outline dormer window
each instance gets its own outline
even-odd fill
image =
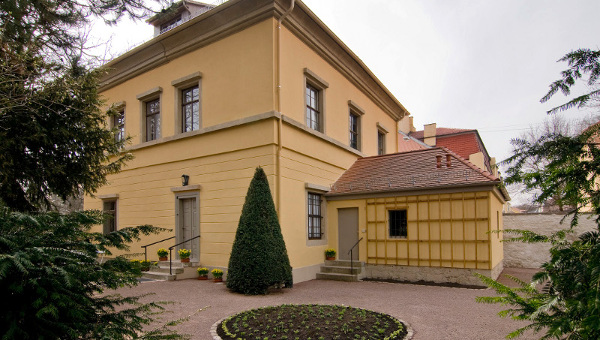
[[[181,24],[182,22],[182,17],[183,16],[179,15],[178,16],[169,21],[165,23],[160,26],[160,34],[164,33]]]

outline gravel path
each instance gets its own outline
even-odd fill
[[[190,334],[196,339],[211,339],[210,329],[214,322],[226,316],[245,310],[268,305],[313,303],[320,304],[340,304],[363,308],[386,313],[408,322],[414,330],[414,339],[420,340],[441,339],[502,339],[511,331],[525,324],[506,318],[500,318],[497,314],[503,307],[474,302],[477,296],[491,296],[495,293],[488,289],[451,288],[447,287],[375,282],[359,282],[353,283],[315,280],[296,284],[293,289],[284,289],[265,296],[247,296],[231,293],[224,284],[197,280],[182,280],[169,282],[144,282],[134,288],[117,290],[124,295],[136,295],[148,293],[157,293],[143,299],[147,301],[171,301],[175,303],[167,306],[168,312],[161,316],[166,321],[192,315],[188,321],[178,326],[180,332]],[[507,269],[505,273],[526,278],[535,271],[529,270],[513,270]],[[518,339],[534,339],[539,338],[529,334]]]

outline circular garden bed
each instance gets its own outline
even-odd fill
[[[223,340],[244,339],[258,339],[262,340],[275,339],[301,340],[338,339],[404,339],[407,333],[407,329],[403,323],[389,315],[368,310],[345,306],[329,305],[282,305],[280,306],[266,307],[245,311],[225,319],[217,326],[217,333]]]

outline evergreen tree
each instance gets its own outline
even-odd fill
[[[292,287],[292,272],[277,215],[266,175],[263,169],[259,167],[256,171],[248,190],[239,223],[229,262],[227,276],[227,287],[236,292],[251,295],[266,294],[269,287],[281,285]]]
[[[542,338],[569,339],[600,339],[600,247],[600,125],[597,124],[572,137],[558,133],[548,133],[534,141],[516,140],[514,154],[505,162],[509,164],[507,183],[521,183],[529,190],[540,190],[536,199],[539,204],[553,197],[558,197],[574,207],[565,217],[571,216],[570,227],[547,236],[523,230],[505,230],[504,232],[518,234],[512,241],[520,241],[529,243],[550,242],[550,260],[542,265],[540,272],[536,273],[530,283],[513,278],[521,287],[510,288],[486,277],[479,275],[482,280],[500,295],[492,297],[479,297],[477,301],[489,303],[500,303],[511,307],[501,312],[502,316],[510,315],[514,319],[527,321],[528,325],[508,334],[509,338],[517,337],[528,330],[544,333]],[[549,92],[541,101],[546,101],[560,89],[567,96],[572,85],[585,74],[589,74],[588,84],[597,88],[600,75],[600,52],[583,49],[567,54],[562,60],[568,62],[570,67],[562,73],[563,77],[552,84]],[[566,236],[576,231],[582,209],[591,210],[596,219],[596,230],[582,234],[578,239],[571,241]],[[554,112],[574,107],[583,107],[600,94],[597,89],[576,98],[550,111]],[[544,166],[536,168],[525,166],[533,159]]]
[[[89,232],[92,225],[101,223],[103,217],[100,212],[80,212],[64,215],[54,212],[37,214],[12,212],[5,208],[0,208],[0,299],[3,308],[0,317],[0,334],[2,339],[178,339],[183,337],[166,328],[151,330],[144,329],[151,323],[154,314],[163,308],[159,303],[139,303],[140,296],[124,297],[113,294],[103,294],[107,290],[136,285],[141,269],[123,256],[98,262],[97,251],[103,251],[110,257],[110,249],[127,249],[127,244],[143,235],[163,230],[152,226],[125,228],[107,235]]]
[[[154,303],[140,303],[139,298],[105,294],[107,289],[136,285],[141,269],[121,256],[99,263],[97,259],[98,250],[110,255],[110,249],[127,249],[127,244],[143,235],[163,231],[150,226],[124,228],[107,235],[90,232],[91,225],[103,223],[103,215],[98,212],[83,212],[66,215],[39,212],[51,207],[49,197],[56,196],[64,199],[82,191],[91,195],[105,182],[107,175],[118,171],[130,155],[122,152],[123,141],[117,141],[105,125],[112,111],[105,112],[98,90],[101,71],[90,66],[81,28],[94,17],[100,17],[112,24],[125,13],[133,17],[145,16],[147,8],[142,0],[52,0],[46,1],[4,0],[0,3],[0,298],[2,309],[0,316],[0,338],[5,339],[169,339],[182,337],[164,327],[147,331],[161,305]]]

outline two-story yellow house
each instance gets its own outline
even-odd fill
[[[148,20],[158,28],[153,39],[108,63],[109,74],[102,79],[101,94],[120,109],[120,114],[109,123],[118,129],[117,139],[129,134],[134,141],[126,150],[135,156],[120,173],[109,177],[109,184],[100,189],[95,198],[85,197],[85,208],[105,210],[116,217],[101,227],[106,232],[125,226],[148,224],[169,228],[172,232],[153,236],[133,245],[133,249],[172,236],[176,238],[148,247],[148,254],[156,254],[156,250],[196,236],[200,237],[181,246],[192,250],[192,261],[205,266],[226,269],[245,195],[256,167],[261,166],[268,176],[296,282],[314,279],[324,261],[324,249],[339,247],[337,213],[328,203],[327,195],[333,184],[361,157],[398,153],[399,138],[398,123],[409,113],[348,47],[335,36],[300,0],[231,0],[217,7],[191,1],[181,2],[165,14]],[[358,258],[367,263],[367,239],[357,246]],[[486,265],[472,267],[488,271],[493,277],[492,258]],[[364,220],[348,232],[360,236]],[[498,181],[490,179],[486,190],[492,192]],[[489,221],[497,217],[490,209],[486,214]],[[493,246],[489,243],[486,252],[491,258]],[[489,230],[491,223],[481,223]]]

